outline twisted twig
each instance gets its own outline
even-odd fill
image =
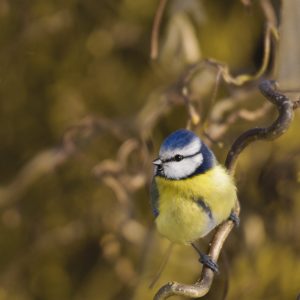
[[[264,43],[263,58],[262,63],[259,69],[256,73],[252,75],[248,74],[241,74],[234,77],[231,73],[228,65],[217,60],[212,58],[205,59],[200,61],[199,64],[205,63],[212,66],[217,67],[219,74],[226,83],[235,85],[240,86],[247,82],[257,80],[265,73],[270,62],[271,56],[272,40],[277,41],[279,38],[277,27],[277,21],[274,10],[270,1],[271,0],[262,0],[260,3],[261,8],[266,20],[266,29],[264,37]],[[161,23],[164,12],[167,4],[167,0],[160,0],[154,17],[152,28],[150,46],[150,57],[152,60],[156,60],[158,56],[159,48],[159,36],[161,29]]]
[[[293,118],[293,110],[295,106],[293,102],[286,96],[274,90],[275,85],[275,81],[263,81],[259,87],[262,94],[272,103],[277,107],[279,114],[278,118],[275,121],[270,127],[264,128],[254,128],[249,130],[245,132],[240,136],[237,139],[232,146],[228,154],[225,163],[225,165],[233,174],[238,156],[243,149],[253,141],[263,139],[268,140],[272,140],[277,138],[285,132],[288,128]]]
[[[267,128],[257,128],[251,129],[243,133],[233,144],[227,156],[225,166],[233,176],[237,159],[240,153],[252,142],[256,140],[272,140],[277,138],[287,130],[293,119],[294,114],[293,112],[298,106],[286,96],[275,90],[275,85],[274,81],[263,81],[259,86],[262,93],[267,99],[277,107],[279,114],[278,118]],[[201,297],[207,294],[210,289],[213,280],[214,274],[209,268],[203,267],[200,278],[194,285],[189,285],[173,282],[168,283],[160,288],[153,300],[158,300],[165,299],[173,295],[181,295],[193,298]],[[227,237],[234,226],[232,221],[227,221],[219,226],[212,240],[209,252],[210,257],[216,262],[219,256],[224,243]],[[238,202],[234,212],[238,215],[240,208]]]

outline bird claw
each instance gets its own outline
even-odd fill
[[[210,268],[213,272],[218,273],[219,273],[219,268],[217,264],[217,263],[214,262],[209,255],[201,254],[200,253],[200,257],[199,261],[206,267]]]
[[[236,213],[232,212],[231,213],[229,217],[229,220],[233,221],[233,223],[237,226],[235,227],[239,227],[240,223],[240,219],[237,215]]]

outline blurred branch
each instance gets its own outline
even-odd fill
[[[94,221],[91,212],[83,217],[71,221],[61,226],[48,230],[43,230],[27,248],[23,249],[22,255],[18,255],[2,268],[2,272],[0,275],[1,283],[5,285],[16,281],[18,277],[21,277],[26,267],[42,253],[46,253],[54,249],[70,246],[81,242],[88,237],[95,234],[95,238],[98,239],[101,232],[107,232],[103,236],[102,241],[108,234],[114,237],[116,243],[120,244],[125,240],[136,247],[141,248],[148,240],[149,230],[144,225],[132,218],[117,220],[117,224],[108,224],[111,226],[105,226],[109,223],[97,222]],[[109,245],[101,242],[104,258],[114,265],[117,264],[122,254],[120,250],[112,252],[111,249],[108,249]]]
[[[234,175],[236,162],[241,152],[252,142],[258,140],[272,140],[277,138],[283,134],[287,130],[293,119],[293,110],[295,106],[293,102],[286,96],[275,90],[273,81],[263,81],[259,86],[262,93],[271,103],[275,105],[279,113],[279,117],[274,121],[272,125],[266,128],[257,128],[251,129],[243,133],[233,144],[226,158],[225,165],[230,174]],[[173,295],[180,295],[195,298],[201,297],[207,294],[212,284],[214,276],[213,271],[206,267],[203,267],[200,279],[194,285],[189,285],[173,282],[171,282],[161,287],[153,299],[158,300],[165,299]],[[232,221],[226,221],[218,227],[216,232],[213,237],[208,255],[216,262],[217,261],[225,241],[232,229],[234,225]],[[234,212],[238,217],[240,210],[239,201],[237,204]]]
[[[154,18],[152,29],[151,38],[151,42],[150,57],[152,60],[156,60],[158,56],[159,40],[159,36],[162,18],[167,2],[167,0],[159,0],[158,8],[157,9]]]
[[[265,17],[266,21],[266,32],[264,38],[264,45],[263,60],[260,69],[254,75],[244,74],[233,77],[230,73],[229,67],[225,64],[213,59],[207,59],[206,62],[210,65],[215,66],[219,71],[224,81],[229,84],[233,84],[238,86],[242,85],[247,82],[256,80],[260,78],[265,72],[267,68],[270,61],[271,48],[272,38],[273,38],[277,41],[279,38],[279,34],[277,28],[277,21],[275,13],[272,5],[270,0],[263,0],[259,2]]]
[[[87,117],[76,125],[72,127],[64,134],[61,145],[52,149],[46,150],[39,153],[22,168],[14,180],[6,187],[0,187],[0,208],[13,203],[19,199],[27,189],[31,185],[43,176],[52,172],[59,166],[65,163],[70,158],[78,152],[81,147],[93,138],[104,131],[109,132],[118,139],[123,140],[126,135],[121,125],[111,120],[104,118]]]
[[[181,76],[179,76],[178,80],[170,86],[164,91],[160,93],[160,98],[157,102],[157,95],[148,101],[147,105],[141,109],[136,118],[135,122],[135,127],[138,128],[140,134],[143,140],[147,140],[151,134],[153,128],[163,116],[167,114],[172,108],[178,105],[184,105],[186,106],[189,118],[189,122],[191,126],[197,126],[200,121],[200,117],[192,103],[189,96],[189,84],[191,80],[203,65],[203,61],[199,63],[188,66]],[[204,85],[203,90],[207,88]]]
[[[220,140],[220,139],[228,130],[234,123],[240,119],[253,122],[264,117],[273,107],[270,103],[266,102],[268,103],[263,104],[260,108],[253,110],[241,109],[231,112],[228,116],[225,121],[221,121],[220,119],[215,120],[209,124],[209,125],[205,131],[205,133],[208,137],[211,140],[215,142]],[[233,99],[228,99],[231,100]]]
[[[95,234],[97,237],[105,232],[102,239],[109,235],[114,237],[114,243],[120,245],[121,241],[125,241],[141,249],[148,240],[149,230],[133,216],[132,208],[134,207],[130,200],[131,194],[141,187],[145,185],[145,175],[143,172],[130,174],[128,170],[130,155],[134,150],[140,150],[140,145],[136,139],[131,138],[124,141],[119,148],[116,160],[104,160],[94,167],[93,171],[95,176],[103,182],[106,186],[112,190],[117,200],[118,210],[117,208],[108,220],[106,214],[96,213],[92,208],[86,212],[85,216],[53,229],[42,231],[28,247],[22,256],[13,260],[6,266],[5,277],[6,281],[15,281],[15,278],[21,275],[23,268],[35,257],[41,253],[44,253],[50,249],[74,244],[81,241],[88,236]],[[90,139],[94,130],[90,131],[92,124],[100,122],[98,120],[88,118],[71,128],[65,135],[63,140],[69,142],[62,142],[62,149],[68,148],[70,155],[75,151],[79,150],[74,143],[76,139],[83,134],[86,138]],[[22,171],[29,176],[32,182],[31,176],[37,178],[50,171],[50,166],[54,162],[53,168],[58,165],[58,160],[51,155],[44,158],[42,154],[38,154],[31,162],[29,167],[25,166],[30,171]],[[122,258],[121,250],[116,251],[112,251],[109,243],[101,243],[104,258],[108,260],[114,267],[117,276],[121,276],[123,272],[118,272],[117,266]],[[47,161],[46,167],[39,172],[38,167],[43,161]],[[63,163],[68,158],[67,156],[59,163]],[[79,132],[79,127],[85,132]],[[52,151],[50,150],[44,152],[47,153]],[[105,129],[102,125],[100,129]],[[86,134],[88,130],[91,134]],[[112,218],[115,222],[110,222]]]
[[[143,171],[139,168],[136,172],[130,173],[129,170],[129,156],[136,150],[140,150],[142,158],[141,160],[145,159],[143,151],[139,142],[135,139],[131,138],[126,140],[120,147],[117,156],[117,160],[103,160],[93,168],[93,174],[111,189],[114,193],[123,211],[127,212],[126,216],[132,216],[132,204],[130,200],[129,194],[134,192],[138,189],[145,185],[146,181],[146,177]],[[135,157],[136,160],[139,157]]]
[[[256,74],[252,75],[246,74],[242,74],[235,77],[231,75],[228,65],[220,62],[214,59],[206,59],[207,63],[217,68],[221,75],[224,81],[229,84],[233,84],[238,86],[242,85],[247,82],[256,80],[262,76],[265,72],[269,63],[270,58],[271,44],[272,37],[278,39],[278,35],[277,30],[274,26],[268,23],[265,35],[264,42],[264,52],[262,64],[260,68]]]
[[[193,64],[195,65],[190,66],[187,70],[179,80],[176,86],[180,95],[182,96],[188,111],[189,117],[187,126],[188,128],[195,127],[200,123],[200,116],[197,112],[190,99],[189,92],[189,88],[188,84],[189,84],[192,78],[196,73],[198,70],[200,66],[200,64]]]
[[[279,25],[278,24],[276,14],[273,6],[270,0],[261,0],[259,3],[261,7],[264,14],[266,20],[269,25],[275,28]],[[278,34],[277,31],[276,34]]]
[[[163,102],[159,110],[151,108],[151,113],[147,109],[148,107],[141,112],[137,120],[142,120],[142,136],[147,139],[152,127],[162,115],[166,113],[169,109],[171,104],[179,103],[183,100],[186,105],[188,112],[190,118],[187,125],[188,128],[193,129],[200,123],[200,116],[197,112],[189,99],[189,88],[188,86],[193,77],[199,70],[201,68],[208,65],[217,68],[216,82],[212,97],[213,102],[215,98],[221,77],[227,84],[241,85],[247,82],[259,79],[265,72],[270,61],[272,38],[278,40],[277,22],[273,7],[269,0],[262,0],[260,4],[266,20],[266,31],[264,37],[264,47],[262,64],[258,71],[254,75],[242,74],[235,77],[231,75],[228,65],[213,59],[202,60],[188,67],[187,69],[177,82],[169,88],[163,97]],[[152,33],[151,44],[151,49],[153,49],[154,57],[155,59],[157,57],[158,47],[158,36],[160,28],[162,15],[166,5],[166,1],[161,0],[155,15]],[[241,118],[245,117],[247,113],[241,112],[240,115]]]
[[[293,108],[296,109],[299,107],[300,107],[300,100],[296,100],[298,101],[293,102]]]
[[[97,137],[104,132],[108,132],[121,141],[127,140],[120,148],[117,161],[107,160],[103,161],[94,168],[95,175],[102,176],[100,173],[106,173],[103,180],[109,186],[114,188],[119,185],[114,178],[108,178],[122,169],[124,170],[129,154],[135,149],[141,146],[139,141],[135,139],[126,139],[128,135],[125,131],[124,126],[116,121],[101,117],[97,117],[89,116],[67,130],[62,139],[62,143],[57,147],[43,151],[35,155],[18,173],[12,183],[5,187],[0,187],[0,208],[16,202],[22,196],[26,190],[40,178],[45,175],[54,172],[56,168],[63,164],[82,149],[88,142]],[[133,122],[140,133],[142,137],[148,136],[146,132],[150,132],[161,116],[165,114],[171,107],[177,104],[185,104],[187,108],[190,119],[193,125],[197,125],[200,119],[188,96],[188,91],[187,84],[198,69],[199,65],[195,65],[189,67],[185,73],[179,78],[177,82],[168,89],[163,97],[159,110],[156,102],[155,106],[143,108],[136,118],[129,120],[129,122]],[[121,179],[122,186],[139,188],[145,181],[145,174],[136,174],[136,176],[126,176],[125,172]],[[120,189],[118,189],[117,200],[124,199],[120,202],[124,202],[125,193],[120,193]],[[145,151],[140,151],[142,161],[147,161]]]
[[[228,65],[226,64],[211,58],[199,62],[200,64],[203,62],[215,67],[218,69],[218,77],[221,76],[225,82],[229,84],[233,84],[238,86],[242,85],[247,82],[256,80],[260,78],[265,72],[267,68],[270,61],[271,52],[271,48],[272,38],[279,40],[279,34],[277,28],[277,22],[276,15],[270,0],[263,0],[259,2],[265,17],[266,21],[266,32],[264,38],[264,45],[263,60],[260,69],[254,75],[244,74],[239,75],[235,77],[231,75]],[[158,44],[161,21],[166,4],[167,0],[160,0],[154,19],[152,30],[151,41],[151,52],[150,56],[153,60],[157,58],[158,54]]]

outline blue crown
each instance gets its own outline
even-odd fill
[[[193,132],[185,129],[179,129],[168,136],[163,142],[161,146],[161,149],[166,150],[171,150],[175,149],[182,148],[191,143],[193,140],[198,139],[199,139]]]

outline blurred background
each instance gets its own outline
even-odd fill
[[[292,99],[299,99],[300,53],[298,42],[300,9],[299,1],[245,1],[174,0],[167,2],[159,34],[159,52],[156,61],[149,60],[152,23],[159,1],[118,0],[16,1],[0,0],[0,225],[0,300],[121,299],[152,299],[157,289],[169,280],[193,284],[202,269],[195,252],[188,246],[175,246],[165,269],[154,288],[148,288],[170,243],[156,233],[149,203],[149,184],[152,173],[151,161],[155,158],[161,141],[173,130],[191,125],[191,118],[197,123],[194,129],[214,151],[220,162],[224,162],[229,147],[239,134],[252,127],[268,126],[276,116],[276,111],[258,92],[256,80],[249,80],[240,86],[221,78],[219,68],[201,63],[188,81],[189,103],[180,94],[182,78],[193,64],[210,57],[226,64],[233,76],[244,74],[256,75],[267,55],[267,63],[262,73],[270,78],[276,78]],[[234,229],[227,241],[220,262],[221,274],[216,276],[210,293],[202,299],[221,299],[228,288],[228,299],[295,299],[300,292],[300,144],[299,140],[300,116],[297,110],[290,130],[275,142],[257,142],[247,148],[240,156],[236,176],[242,210],[240,228]],[[280,43],[270,36],[271,52],[266,54],[266,23],[273,23],[274,27],[280,24]],[[207,249],[209,237],[202,244],[202,249]],[[289,92],[298,89],[298,94]]]

